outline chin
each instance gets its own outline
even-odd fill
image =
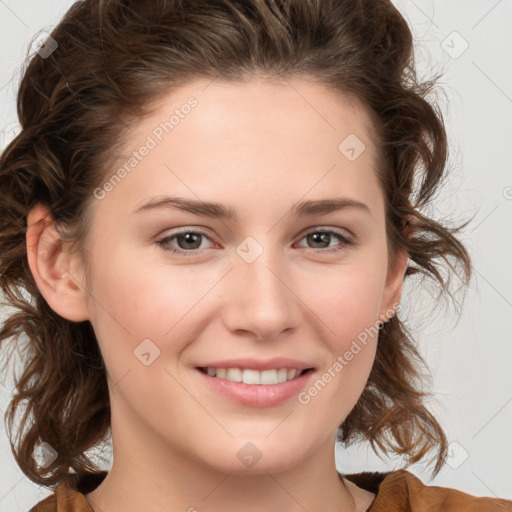
[[[276,437],[273,441],[264,438],[268,435],[268,431],[260,437],[255,436],[230,439],[227,443],[222,445],[218,444],[201,457],[205,463],[218,471],[243,475],[255,475],[271,473],[277,473],[291,469],[299,464],[307,455],[304,451],[304,444],[291,443],[287,446],[285,440]]]

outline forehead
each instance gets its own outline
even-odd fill
[[[152,104],[153,114],[140,123],[140,131],[146,132],[154,126],[156,122],[164,122],[171,117],[173,112],[182,114],[172,122],[181,125],[181,130],[188,125],[195,135],[213,139],[217,133],[220,138],[223,133],[237,134],[240,139],[246,139],[255,135],[262,139],[267,133],[269,141],[273,141],[277,144],[284,142],[282,137],[275,139],[274,135],[294,137],[298,141],[303,137],[309,137],[317,133],[325,135],[331,132],[341,136],[344,131],[351,130],[362,138],[375,138],[375,128],[369,112],[355,95],[329,89],[325,85],[307,78],[268,79],[260,77],[254,77],[243,81],[195,80],[174,90],[167,95],[160,98]],[[197,104],[191,110],[186,106],[192,100]],[[297,126],[294,122],[302,122]],[[186,119],[188,123],[181,123]]]
[[[127,204],[138,206],[145,197],[159,193],[207,199],[214,193],[216,200],[232,204],[238,199],[260,196],[272,200],[283,199],[288,195],[295,201],[308,194],[331,192],[336,195],[344,192],[370,202],[378,187],[375,168],[377,159],[371,118],[363,107],[351,97],[331,91],[324,86],[307,79],[269,80],[255,78],[242,82],[196,80],[176,89],[154,103],[150,114],[136,124],[129,134],[123,153],[117,164],[118,168],[130,159],[130,155],[145,146],[150,148],[116,190]]]

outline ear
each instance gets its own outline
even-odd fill
[[[385,322],[395,315],[401,300],[402,288],[405,275],[409,260],[408,253],[404,251],[399,251],[396,255],[394,263],[389,265],[385,286],[382,306],[381,319]]]
[[[30,210],[27,220],[27,230],[26,239],[28,264],[37,286],[39,290],[51,308],[62,317],[75,322],[81,322],[89,319],[85,286],[83,274],[83,266],[78,254],[69,252],[71,242],[63,241],[59,235],[49,209],[43,205],[39,204]]]
[[[399,250],[395,256],[394,262],[390,262],[384,290],[382,309],[380,317],[384,322],[388,321],[396,312],[400,304],[403,284],[409,261],[409,254],[404,250]],[[407,214],[403,227],[403,233],[408,238],[410,237],[413,229],[414,218]]]

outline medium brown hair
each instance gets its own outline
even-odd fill
[[[415,274],[436,284],[441,295],[450,296],[449,277],[459,268],[458,277],[466,286],[471,275],[471,261],[457,234],[461,227],[450,227],[422,213],[442,183],[447,168],[447,139],[441,112],[426,99],[437,81],[419,82],[415,71],[412,33],[403,17],[389,0],[84,0],[75,3],[50,35],[59,45],[46,59],[37,54],[28,61],[16,98],[21,131],[7,147],[0,159],[0,283],[7,304],[15,309],[0,330],[0,344],[9,338],[23,349],[23,368],[6,415],[10,432],[18,433],[11,445],[19,467],[32,481],[49,487],[66,478],[70,469],[79,474],[99,471],[85,452],[105,440],[110,426],[110,408],[105,366],[90,322],[68,322],[51,309],[36,286],[27,262],[26,244],[27,214],[36,203],[46,204],[63,235],[75,241],[79,250],[84,251],[93,190],[104,182],[109,167],[136,120],[149,112],[150,106],[175,88],[197,78],[239,81],[258,75],[274,78],[307,77],[362,104],[372,119],[379,153],[378,174],[386,199],[386,231],[391,260],[402,249],[410,256],[406,279]],[[380,328],[375,362],[362,396],[338,430],[338,440],[348,445],[357,440],[367,440],[377,452],[403,455],[409,465],[436,451],[434,474],[443,466],[448,442],[440,425],[425,405],[424,362],[409,331],[397,314]],[[48,468],[38,467],[31,453],[40,442],[47,442],[59,455]],[[14,418],[17,410],[24,412],[17,426]]]

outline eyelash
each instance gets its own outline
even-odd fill
[[[342,243],[342,247],[333,247],[325,249],[308,248],[310,250],[317,253],[336,253],[344,250],[344,247],[353,244],[353,238],[344,233],[336,230],[324,228],[316,228],[316,229],[306,232],[300,240],[312,234],[323,233],[333,235],[339,239]],[[178,236],[191,233],[191,234],[200,235],[212,241],[204,232],[191,230],[183,230],[166,237],[157,242],[156,242],[163,250],[168,251],[174,254],[186,256],[191,256],[200,254],[207,249],[199,250],[191,250],[187,251],[180,249],[172,248],[169,246],[169,242]]]

